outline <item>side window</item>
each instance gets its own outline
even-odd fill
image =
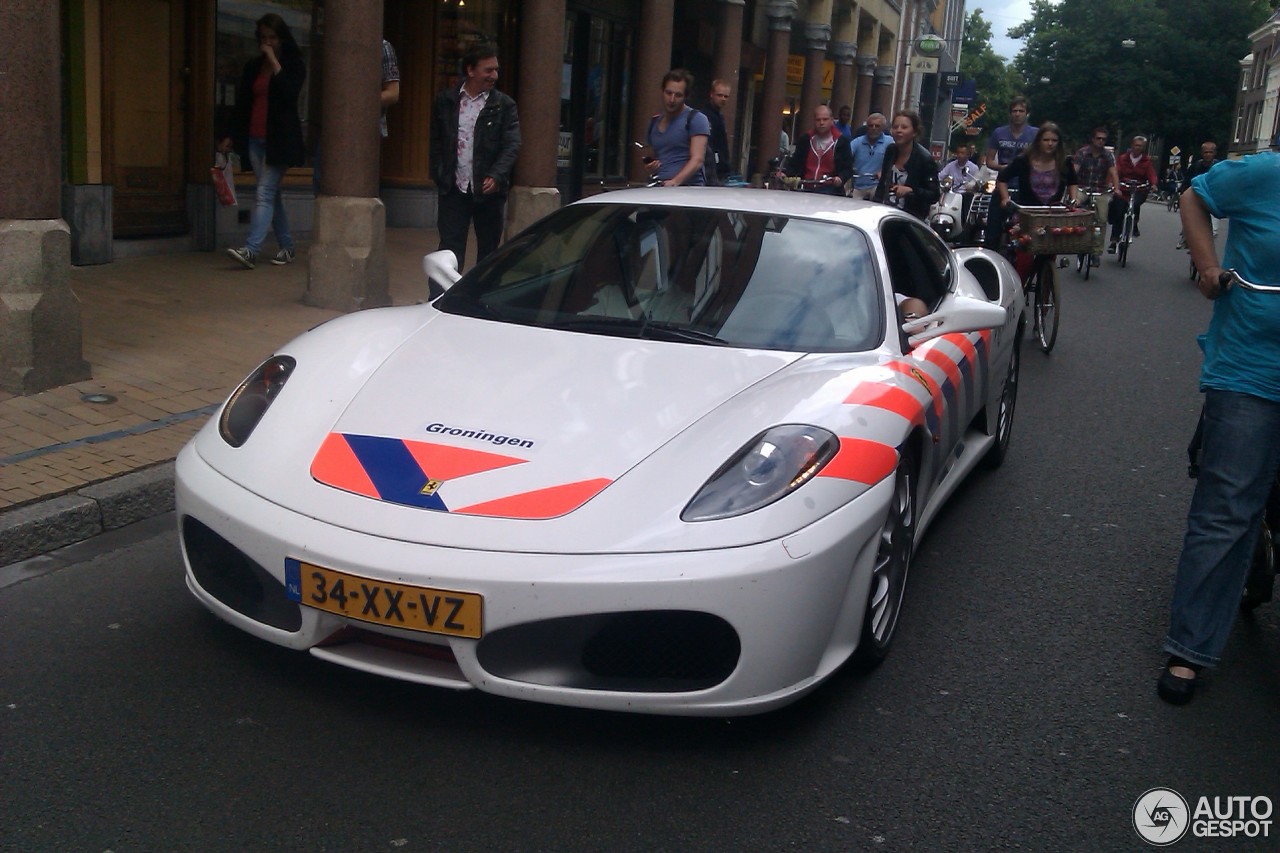
[[[951,288],[953,271],[950,252],[933,232],[915,221],[896,217],[883,222],[882,234],[893,290],[902,295],[922,299],[933,309]]]

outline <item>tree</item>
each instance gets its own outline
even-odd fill
[[[959,70],[967,78],[974,81],[977,93],[977,103],[985,103],[988,110],[983,123],[987,131],[1002,123],[1008,101],[1023,90],[1022,76],[1003,57],[995,53],[991,43],[993,31],[991,25],[983,16],[981,8],[977,8],[967,16],[964,29]],[[980,152],[983,137],[958,136],[953,142],[972,141],[979,145]]]
[[[1136,132],[1152,136],[1157,148],[1161,140],[1189,149],[1208,137],[1224,140],[1231,127],[1240,60],[1250,50],[1247,35],[1270,14],[1270,0],[1034,0],[1031,18],[1007,32],[1026,44],[1013,63],[1027,81],[1027,94],[1032,103],[1032,123],[1051,119],[1061,125],[1068,144],[1082,144],[1093,126],[1104,125],[1111,129],[1113,142],[1123,147]]]

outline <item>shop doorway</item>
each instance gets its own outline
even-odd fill
[[[113,231],[118,238],[178,234],[187,232],[184,161],[186,142],[187,82],[190,72],[186,62],[185,33],[185,4],[179,0],[112,0],[103,4],[104,160],[106,180],[113,185]]]
[[[629,102],[626,70],[631,64],[631,28],[619,21],[570,8],[566,16],[563,73],[561,83],[561,109],[558,154],[558,182],[561,193],[568,202],[599,191],[601,183],[622,180],[627,172],[629,137]]]

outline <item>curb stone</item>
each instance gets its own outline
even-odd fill
[[[174,464],[171,462],[86,486],[72,493],[0,513],[0,566],[6,566],[172,510],[174,506]]]

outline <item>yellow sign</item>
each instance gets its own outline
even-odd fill
[[[787,84],[792,85],[801,85],[803,81],[805,64],[805,56],[792,54],[788,56],[787,65]],[[823,65],[822,86],[825,90],[833,87],[835,62],[830,60],[824,60]]]

